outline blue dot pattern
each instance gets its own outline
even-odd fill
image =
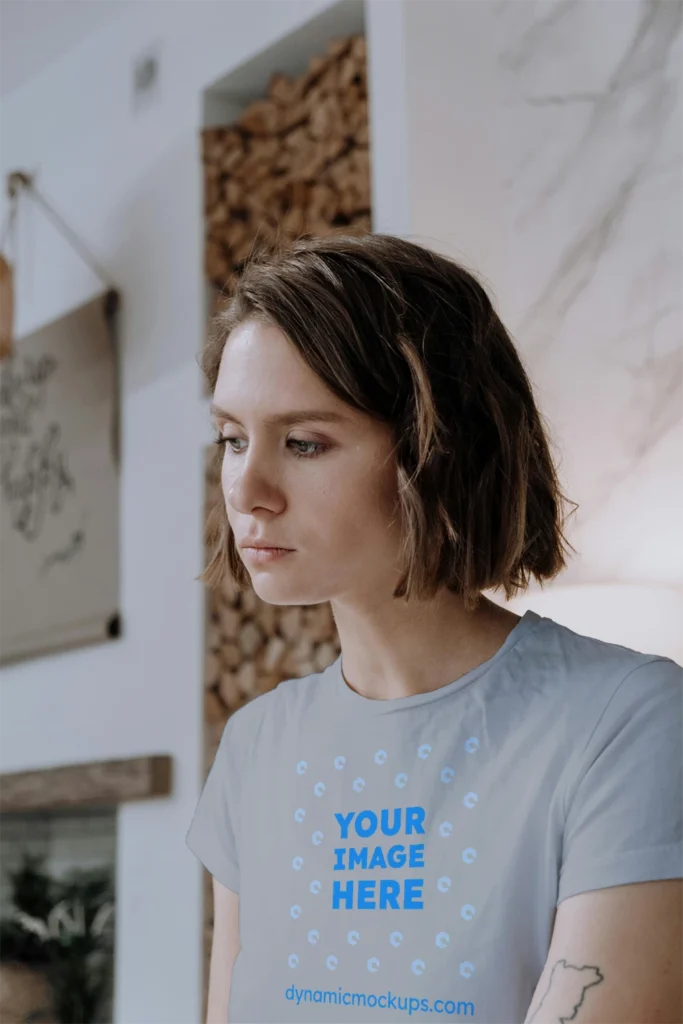
[[[476,810],[479,794],[469,789],[459,792],[455,765],[441,762],[428,741],[420,743],[413,749],[414,765],[402,753],[400,764],[393,764],[388,751],[380,746],[365,758],[342,751],[313,763],[302,757],[291,768],[303,783],[296,793],[304,797],[291,815],[299,830],[296,834],[297,855],[292,860],[292,875],[298,877],[291,893],[303,891],[316,899],[305,904],[295,898],[290,907],[290,919],[297,924],[290,932],[291,946],[285,957],[290,970],[301,972],[321,961],[308,955],[324,941],[326,916],[330,912],[389,910],[384,937],[381,928],[350,927],[341,941],[337,935],[335,948],[325,948],[323,961],[327,972],[337,972],[353,958],[354,966],[361,962],[369,975],[394,977],[406,945],[406,929],[414,929],[415,912],[425,910],[426,853],[439,853],[439,861],[449,868],[434,879],[428,926],[419,930],[423,948],[400,965],[415,978],[443,969],[443,956],[451,953],[459,920],[458,948],[466,947],[467,927],[476,917],[476,907],[470,898],[454,904],[453,895],[467,891],[467,869],[477,860],[477,849],[460,838],[467,831],[465,819],[460,818],[459,838],[455,834],[456,804],[467,813]],[[411,788],[431,788],[424,772],[426,766],[439,785],[449,792],[447,802],[435,801],[435,806],[454,808],[448,816],[441,814],[427,834],[427,810],[411,800]],[[353,793],[365,796],[365,806],[358,810],[326,806],[329,778],[345,772]],[[378,792],[376,772],[386,773],[397,796],[393,806],[372,808],[372,795]],[[456,966],[462,979],[471,979],[477,969],[475,959],[461,958]],[[478,737],[470,735],[462,744],[463,757],[476,755],[480,745]],[[394,927],[397,909],[406,919],[405,925]],[[324,856],[313,861],[307,848],[315,848]],[[321,877],[310,877],[309,866]],[[374,869],[380,869],[376,878],[370,877]]]

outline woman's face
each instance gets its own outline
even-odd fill
[[[264,601],[278,605],[313,604],[335,599],[362,603],[390,595],[398,576],[399,525],[392,518],[397,493],[391,428],[348,406],[325,386],[279,329],[248,320],[233,330],[227,340],[220,364],[212,410],[218,435],[223,439],[222,485],[228,517],[239,553],[251,577],[254,590]],[[293,550],[274,560],[260,562],[244,547],[250,540]]]

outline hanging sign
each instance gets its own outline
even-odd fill
[[[0,663],[112,638],[119,633],[119,566],[118,363],[115,325],[119,294],[114,289],[16,342],[11,356],[0,361]]]

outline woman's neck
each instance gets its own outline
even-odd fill
[[[332,601],[332,608],[342,648],[344,677],[349,687],[368,699],[387,700],[433,691],[456,680],[492,657],[502,645],[521,617],[482,596],[475,611],[465,611],[462,599],[448,591],[442,591],[434,600],[420,602],[391,597],[387,604],[377,603],[370,609],[344,602]]]

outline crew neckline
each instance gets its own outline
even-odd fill
[[[497,651],[488,659],[450,683],[431,691],[392,699],[377,699],[365,697],[349,687],[343,677],[342,654],[325,670],[329,675],[329,684],[336,697],[349,709],[359,714],[374,715],[390,713],[419,706],[443,699],[458,691],[489,671],[503,660],[516,645],[535,625],[543,620],[542,616],[529,609],[523,615],[513,628]]]

